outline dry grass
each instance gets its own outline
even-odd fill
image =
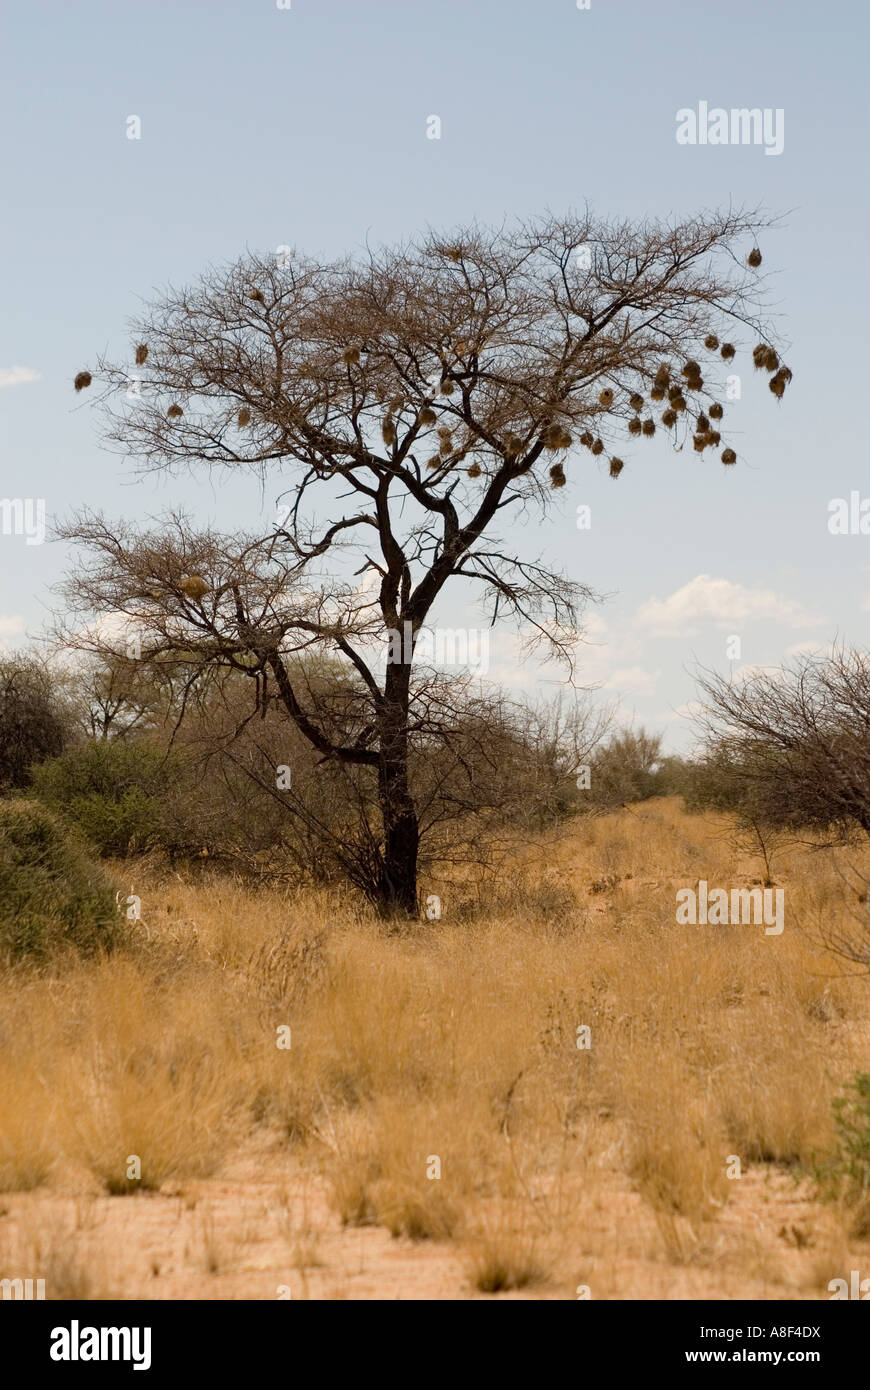
[[[509,888],[465,881],[442,890],[443,920],[388,936],[368,914],[338,893],[258,893],[230,880],[137,875],[146,937],[139,949],[101,962],[0,976],[0,1190],[11,1193],[103,1191],[140,1210],[127,1193],[178,1191],[171,1184],[205,1182],[255,1143],[266,1143],[324,1185],[338,1222],[410,1239],[421,1261],[434,1242],[455,1244],[470,1292],[535,1288],[573,1298],[579,1255],[593,1297],[619,1296],[674,1267],[690,1280],[728,1280],[729,1296],[776,1296],[783,1279],[779,1245],[758,1245],[754,1220],[743,1229],[728,1213],[753,1171],[786,1166],[796,1176],[831,1142],[831,1100],[843,1079],[867,1061],[870,997],[866,983],[846,976],[802,929],[838,908],[843,883],[825,854],[785,853],[777,874],[786,891],[786,931],[768,938],[759,927],[676,926],[675,891],[705,877],[712,885],[745,886],[760,876],[757,862],[736,860],[716,818],[686,815],[669,800],[642,805],[518,847]],[[277,1222],[287,1267],[317,1273],[324,1226],[316,1230],[279,1205],[230,1236],[215,1230],[208,1206],[189,1238],[192,1265],[214,1282],[244,1263],[260,1224]],[[782,1239],[795,1288],[814,1289],[835,1256]],[[845,1240],[830,1209],[817,1209],[836,1226],[827,1243]],[[740,1158],[742,1179],[725,1176],[734,1155]],[[291,1048],[276,1045],[282,1027],[291,1028]],[[135,1155],[142,1178],[128,1176]],[[592,1045],[576,1045],[585,1026]]]

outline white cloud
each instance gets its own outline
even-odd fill
[[[650,599],[640,607],[635,621],[652,636],[695,636],[704,624],[727,630],[747,621],[771,619],[792,627],[809,626],[821,621],[808,613],[795,601],[784,598],[769,589],[752,589],[725,579],[717,579],[701,573],[665,600]]]
[[[0,367],[0,388],[17,386],[36,381],[41,379],[41,373],[32,368],[18,365],[10,367]]]
[[[654,694],[658,677],[660,672],[651,672],[639,665],[614,670],[604,683],[604,688],[621,691],[627,693],[649,695]]]
[[[17,616],[6,616],[0,615],[0,652],[10,651],[12,644],[5,639],[21,637],[24,629],[24,618]]]

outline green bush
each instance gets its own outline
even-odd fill
[[[41,801],[80,829],[103,856],[121,856],[166,843],[170,798],[178,783],[181,771],[177,761],[152,744],[103,741],[93,742],[70,751],[33,769],[33,787]]]
[[[0,955],[7,960],[28,957],[42,958],[61,946],[72,946],[85,955],[113,945],[122,928],[111,883],[99,867],[92,863],[69,830],[45,808],[26,798],[0,801]]]

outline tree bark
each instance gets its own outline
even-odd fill
[[[381,866],[377,888],[377,906],[385,916],[400,914],[417,915],[417,862],[419,843],[419,825],[416,807],[410,792],[408,774],[408,732],[410,665],[403,662],[388,665],[384,701],[380,716],[380,757],[378,773],[378,788],[384,840]]]

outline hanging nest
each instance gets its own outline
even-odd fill
[[[665,410],[662,414],[662,423],[669,428],[675,425],[678,417],[677,411],[672,407]]]
[[[422,426],[428,426],[434,424],[437,419],[436,413],[431,407],[427,406],[418,413],[418,424]]]
[[[713,351],[717,350],[719,346],[719,340],[717,336],[711,333],[706,336],[704,340],[704,345],[708,350]]]
[[[467,476],[473,479],[481,476],[482,471],[479,465],[474,461],[467,470]]]
[[[260,303],[264,303],[264,297],[261,291],[256,287],[251,287],[247,292],[249,298]]]
[[[668,399],[672,402],[676,399],[682,396],[682,387],[675,385],[669,388],[667,393]]]
[[[710,422],[706,414],[702,413],[699,414],[697,421],[697,429],[699,433],[704,433],[710,429]]]
[[[559,424],[551,424],[544,433],[544,447],[550,451],[558,451],[569,448],[573,440],[570,433]]]
[[[780,368],[771,378],[769,382],[769,389],[778,399],[782,399],[787,383],[791,378],[791,371],[787,368]]]
[[[693,446],[696,452],[702,452],[709,442],[705,431],[701,433],[696,433],[693,437]]]
[[[642,428],[642,421],[636,416],[628,421],[628,430],[631,435],[640,435]]]
[[[721,357],[726,361],[734,358],[736,354],[736,349],[734,345],[729,342],[722,345],[720,352]]]
[[[724,411],[722,405],[717,402],[713,402],[709,408],[709,414],[711,419],[720,420],[723,416]]]
[[[449,378],[444,378],[440,383],[440,392],[444,395],[451,395],[454,390],[454,382]]]
[[[145,344],[141,344],[136,347],[135,354],[135,362],[137,366],[141,366],[145,364],[148,354],[148,346]]]
[[[444,253],[449,259],[455,263],[459,263],[462,258],[462,247],[453,245],[451,246],[446,246],[442,248]]]
[[[708,439],[710,444],[715,447],[718,446],[721,441],[721,434],[717,431],[713,430],[708,432]]]
[[[397,433],[396,428],[392,419],[388,418],[383,422],[381,431],[384,442],[388,447],[392,447],[396,443]]]
[[[360,350],[356,347],[346,347],[342,354],[342,360],[345,365],[354,365],[360,361]]]
[[[640,412],[644,405],[644,397],[638,393],[633,393],[630,398],[629,403],[632,410],[636,413]]]
[[[767,344],[759,343],[753,350],[752,356],[754,365],[757,370],[764,369],[766,365],[769,348]]]
[[[561,464],[556,464],[550,468],[549,473],[551,481],[551,485],[554,489],[563,487],[566,483],[566,478],[563,468]]]
[[[444,461],[442,457],[437,455],[430,457],[426,465],[427,469],[434,471],[442,466]]]
[[[643,421],[642,428],[642,432],[644,436],[650,437],[655,434],[655,423],[652,418],[648,418]]]
[[[768,348],[764,364],[765,369],[771,372],[776,372],[780,365],[778,354],[773,348]]]
[[[243,428],[249,424],[251,420],[251,410],[245,406],[239,409],[237,416],[238,427]]]
[[[726,448],[721,455],[722,462],[727,466],[735,464],[737,457],[735,451],[730,448]]]
[[[603,451],[604,447],[602,440],[597,437],[591,447],[591,452],[596,456],[600,455]]]
[[[666,390],[664,386],[654,386],[651,391],[650,394],[651,399],[656,402],[660,402],[665,398]]]
[[[92,374],[85,370],[80,372],[75,376],[74,383],[75,392],[80,392],[81,390],[90,386],[92,382]]]
[[[518,457],[523,451],[524,445],[522,440],[516,434],[509,434],[505,442],[504,451],[506,456],[512,458]]]
[[[611,478],[618,478],[624,467],[624,462],[620,459],[616,457],[611,457],[609,465],[609,474]]]
[[[654,386],[659,389],[665,389],[670,381],[670,369],[667,363],[661,363],[657,369],[653,381]]]
[[[687,389],[696,393],[700,393],[703,389],[703,379],[700,377],[693,377],[688,379],[686,385]]]
[[[755,246],[750,252],[747,258],[747,264],[754,269],[759,267],[762,262],[762,255],[759,249]]]
[[[579,441],[584,447],[591,448],[593,443],[593,437],[589,431],[585,431],[579,436]]]
[[[680,373],[688,378],[699,377],[701,370],[699,363],[693,359],[687,361],[683,366]]]
[[[612,405],[614,397],[614,391],[610,388],[604,388],[599,395],[599,402],[602,407],[608,408]]]
[[[180,588],[185,595],[196,601],[201,600],[209,591],[210,586],[200,575],[192,575],[183,579],[180,584]]]
[[[175,403],[174,403],[167,409],[167,414],[168,418],[175,419],[181,418],[184,412],[181,406]]]
[[[685,411],[687,408],[687,403],[683,395],[679,394],[671,400],[671,407],[677,411]]]

